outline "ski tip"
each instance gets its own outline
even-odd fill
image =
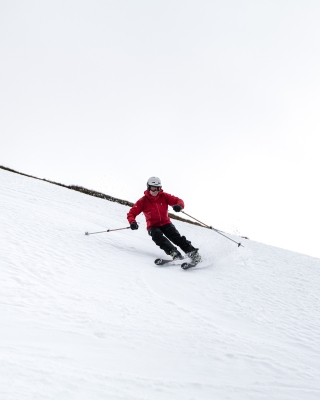
[[[85,235],[88,235],[90,233],[86,232],[85,231]]]

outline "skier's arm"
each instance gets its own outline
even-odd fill
[[[134,222],[136,222],[136,217],[142,212],[143,198],[142,198],[138,200],[129,211],[127,215],[127,219],[130,224]]]
[[[169,206],[180,205],[182,209],[184,208],[184,204],[183,200],[177,197],[167,193],[166,195],[167,201],[167,202]]]

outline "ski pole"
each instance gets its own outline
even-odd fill
[[[129,229],[130,229],[130,225],[129,227],[114,229],[109,229],[105,231],[93,232],[89,233],[91,232],[85,232],[85,235],[97,234],[107,232],[111,232],[120,230]]]
[[[230,238],[222,233],[218,230],[202,222],[195,218],[183,211],[180,211],[184,214],[188,216],[204,226],[215,231],[216,232],[221,235],[233,242],[239,245],[237,246],[239,247],[241,246],[244,247],[239,241],[239,243]]]

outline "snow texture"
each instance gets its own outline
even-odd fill
[[[138,231],[125,230],[88,236],[84,233],[128,226],[126,215],[128,207],[89,196],[44,182],[0,170],[1,245],[0,254],[1,279],[0,294],[0,398],[4,400],[69,399],[85,400],[106,399],[124,400],[221,399],[291,399],[320,399],[320,335],[319,316],[320,260],[236,237],[246,247],[240,247],[210,230],[180,222],[174,222],[179,231],[200,248],[203,261],[196,268],[184,271],[178,265],[156,266],[153,259],[165,256],[147,234],[143,217],[139,216],[140,227]]]

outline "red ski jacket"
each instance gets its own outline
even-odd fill
[[[184,203],[181,199],[170,194],[166,193],[161,190],[157,196],[153,196],[146,190],[143,197],[138,200],[133,206],[127,214],[127,218],[130,224],[135,221],[135,219],[142,211],[144,214],[146,219],[147,225],[147,231],[152,227],[165,225],[171,223],[171,221],[168,215],[168,205],[172,206],[178,204],[184,208]]]

